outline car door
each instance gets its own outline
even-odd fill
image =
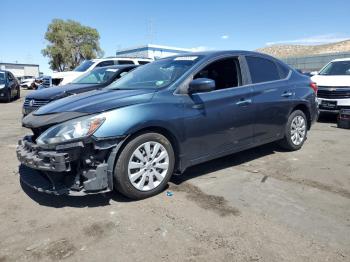
[[[192,78],[207,78],[215,80],[216,88],[214,91],[203,93],[198,93],[184,96],[185,118],[185,131],[187,139],[185,145],[187,157],[191,159],[192,164],[197,163],[240,149],[252,143],[253,129],[252,116],[253,112],[252,107],[252,89],[243,85],[241,73],[242,71],[238,57],[230,57],[222,59],[216,60],[198,71]],[[214,69],[220,67],[221,63],[221,69]]]
[[[254,144],[260,144],[274,140],[283,134],[285,125],[290,111],[291,101],[294,95],[292,88],[289,85],[288,77],[291,69],[269,58],[249,55],[245,57],[253,90],[254,108]]]
[[[14,78],[10,72],[8,72],[7,77],[8,85],[8,89],[11,95],[12,98],[15,94],[16,90],[16,83]]]

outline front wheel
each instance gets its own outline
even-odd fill
[[[306,139],[308,127],[307,126],[307,120],[305,114],[300,110],[294,110],[290,115],[288,119],[287,123],[285,127],[285,131],[284,138],[280,141],[280,145],[284,148],[291,151],[299,150],[303,145]]]
[[[160,193],[166,186],[174,170],[175,158],[173,147],[167,138],[160,134],[156,133],[144,133],[131,140],[123,149],[119,156],[115,166],[114,175],[116,183],[116,190],[118,191],[127,197],[135,200],[149,197]]]

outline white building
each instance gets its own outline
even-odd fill
[[[138,57],[155,59],[160,58],[166,57],[183,53],[191,52],[193,50],[189,49],[181,48],[166,46],[147,44],[148,45],[134,47],[123,49],[116,51],[116,56],[133,57]]]
[[[28,64],[10,63],[0,63],[0,70],[5,70],[9,71],[14,74],[15,77],[20,78],[24,77],[25,76],[35,77],[39,77],[39,65],[33,64]]]

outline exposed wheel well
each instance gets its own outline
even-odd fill
[[[301,110],[305,115],[307,119],[307,125],[308,129],[310,129],[312,120],[311,119],[311,115],[308,107],[304,104],[300,104],[296,106],[295,106],[291,112],[291,113],[295,111],[296,110]]]

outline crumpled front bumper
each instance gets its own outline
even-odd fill
[[[62,150],[46,150],[41,148],[31,141],[30,137],[26,137],[19,141],[16,151],[18,160],[21,162],[20,173],[19,171],[21,181],[28,186],[40,192],[58,195],[83,195],[95,193],[107,192],[113,190],[113,169],[108,167],[113,165],[106,162],[93,165],[83,165],[84,159],[84,154],[87,150],[82,143],[76,143],[76,147]]]
[[[33,143],[26,140],[20,140],[17,147],[16,151],[18,160],[24,165],[31,168],[43,171],[66,172],[72,171],[71,170],[70,162],[71,160],[68,153],[60,153],[53,151],[42,151],[38,146]]]

